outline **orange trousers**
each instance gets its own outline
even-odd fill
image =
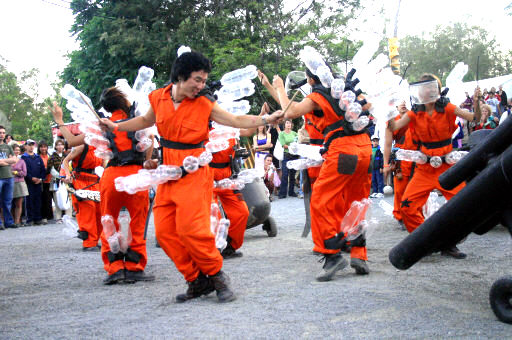
[[[128,210],[130,217],[130,227],[132,238],[129,248],[140,255],[139,263],[123,260],[117,260],[111,263],[108,258],[108,254],[110,249],[105,233],[101,234],[102,244],[101,252],[105,270],[111,275],[122,269],[133,271],[143,271],[147,263],[146,240],[144,240],[144,235],[145,223],[148,212],[149,204],[149,198],[148,191],[141,191],[131,195],[125,192],[118,192],[115,188],[114,180],[118,177],[122,177],[137,173],[142,167],[138,165],[127,165],[123,166],[115,166],[107,167],[104,172],[100,182],[101,208],[101,215],[111,215],[114,219],[116,230],[120,227],[116,220],[123,206]]]
[[[93,247],[97,246],[102,230],[100,204],[101,203],[89,200],[78,200],[75,195],[72,195],[72,199],[73,207],[76,212],[76,217],[80,232],[81,231],[87,231],[88,235],[87,239],[83,241],[83,247]],[[94,184],[99,179],[95,176],[93,176],[86,174],[80,174],[73,182],[73,187],[77,190],[85,188],[87,189],[84,190],[99,191],[99,183]],[[93,185],[87,188],[91,183]]]
[[[401,172],[403,178],[399,179],[395,176],[393,179],[394,187],[394,206],[393,215],[397,221],[402,221],[401,206],[402,198],[406,188],[411,178],[411,171],[412,167],[411,162],[400,161],[401,163]]]
[[[201,167],[196,171],[176,181],[170,181],[159,186],[155,198],[154,217],[156,236],[161,247],[172,260],[177,268],[183,275],[186,281],[191,282],[195,280],[200,272],[207,275],[213,275],[221,271],[223,260],[215,244],[215,239],[210,229],[210,216],[213,188],[213,173],[209,167]],[[167,191],[170,195],[164,195]]]
[[[359,201],[369,196],[371,184],[371,172],[369,172],[372,150],[370,143],[359,144],[342,141],[346,137],[335,140],[331,145],[314,185],[311,198],[311,228],[314,245],[313,250],[324,254],[332,254],[337,253],[341,250],[325,249],[324,241],[330,239],[340,232],[341,224],[345,215],[353,201]],[[351,247],[351,257],[367,260],[367,247]]]
[[[239,249],[243,245],[245,231],[247,227],[247,222],[249,215],[249,211],[246,203],[243,198],[241,192],[230,190],[221,190],[215,188],[213,191],[215,200],[220,200],[227,219],[231,222],[228,231],[228,236],[231,240],[230,241],[231,246],[235,249]]]
[[[408,231],[412,232],[424,222],[424,218],[422,210],[432,190],[436,189],[440,190],[444,197],[449,200],[465,186],[465,182],[451,190],[446,190],[441,187],[438,180],[439,176],[451,166],[445,163],[444,162],[440,168],[434,168],[428,164],[417,165],[413,176],[405,190],[401,204],[401,212],[403,221]]]

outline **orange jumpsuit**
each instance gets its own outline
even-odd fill
[[[410,233],[423,223],[424,219],[422,212],[422,208],[427,201],[431,191],[435,189],[439,189],[447,200],[449,200],[466,185],[462,183],[452,190],[446,190],[441,187],[438,181],[438,177],[451,166],[444,162],[439,168],[434,168],[428,162],[425,164],[417,164],[414,175],[404,191],[401,207],[401,212],[404,224]],[[407,114],[411,120],[409,126],[412,131],[412,138],[420,144],[420,151],[429,156],[443,156],[452,151],[451,137],[456,128],[455,122],[456,116],[454,113],[456,106],[449,102],[442,113],[434,110],[431,116],[427,113],[422,111],[414,112],[410,110]]]
[[[228,242],[235,250],[240,248],[243,243],[249,212],[247,205],[240,191],[215,188],[213,190],[215,200],[219,199],[226,216],[230,221],[230,225],[228,231]],[[213,170],[214,176],[214,180],[217,181],[228,178],[232,175],[231,168],[231,161],[234,157],[234,148],[236,141],[234,138],[229,140],[229,149],[214,153],[210,166]]]
[[[161,247],[172,260],[177,268],[189,282],[195,281],[200,272],[206,275],[215,275],[221,270],[223,262],[222,256],[216,247],[214,236],[210,229],[210,213],[213,190],[213,171],[206,165],[176,181],[169,181],[158,186],[155,199],[154,216],[156,235]],[[170,143],[161,142],[163,149],[163,164],[182,166],[184,158],[191,155],[197,157],[203,152],[204,148],[201,143],[208,139],[208,125],[214,102],[205,96],[201,96],[193,99],[185,98],[176,110],[170,96],[172,84],[167,87],[155,90],[148,96],[156,118],[156,126],[161,137]]]
[[[109,245],[105,233],[102,234],[102,247],[101,251],[104,268],[110,276],[120,270],[125,269],[129,271],[144,271],[147,262],[146,241],[144,237],[145,222],[148,213],[149,201],[148,191],[140,191],[132,195],[125,192],[120,192],[116,190],[114,182],[117,177],[125,177],[136,173],[142,168],[143,158],[143,153],[137,153],[138,159],[126,160],[123,162],[118,162],[115,157],[110,161],[106,168],[100,181],[101,209],[101,215],[111,215],[114,219],[116,230],[120,230],[117,220],[121,208],[124,207],[128,210],[130,217],[130,229],[132,236],[132,241],[125,256],[120,252],[116,254],[111,253]],[[132,140],[128,137],[128,133],[115,130],[113,132],[115,136],[113,139],[115,146],[110,145],[113,151],[123,152],[133,148]],[[110,120],[115,121],[121,120],[127,118],[127,114],[122,110],[118,110],[113,112]]]
[[[86,231],[89,237],[83,241],[83,247],[88,248],[97,246],[102,230],[100,206],[100,202],[89,200],[78,199],[75,195],[72,195],[73,208],[75,209],[77,222],[79,226],[79,231]],[[84,150],[79,156],[72,160],[74,181],[73,179],[73,187],[77,190],[84,189],[82,190],[99,191],[99,178],[94,172],[95,167],[102,165],[102,159],[98,158],[94,155],[94,147],[84,144]]]
[[[319,175],[315,182],[311,200],[311,228],[314,244],[314,251],[326,254],[333,254],[338,253],[340,249],[326,249],[324,241],[335,237],[340,231],[342,221],[352,202],[368,198],[371,184],[371,169],[370,164],[372,152],[370,139],[367,133],[332,139],[328,151],[324,155],[324,162],[320,169]],[[337,115],[327,100],[320,94],[314,92],[307,96],[320,106],[324,114],[317,127],[324,132],[325,128],[339,121],[341,117]],[[351,257],[367,261],[367,252],[366,247],[352,246],[351,251]],[[344,129],[340,127],[324,133],[326,143],[335,133],[339,133]]]
[[[394,207],[393,214],[396,220],[401,221],[402,217],[400,209],[403,194],[413,174],[416,164],[412,162],[402,160],[398,162],[402,177],[394,176],[393,183],[394,181]],[[413,142],[411,130],[407,127],[393,132],[393,138],[395,142],[395,147],[406,150],[417,150],[417,146]],[[398,115],[395,120],[401,119]]]

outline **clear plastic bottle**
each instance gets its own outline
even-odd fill
[[[171,180],[177,180],[181,178],[182,176],[182,170],[179,166],[171,165],[159,165],[155,171],[157,173],[157,177],[162,180],[166,181]]]
[[[128,210],[121,210],[118,217],[118,222],[120,230],[120,235],[119,239],[120,249],[121,252],[126,253],[127,250],[132,241],[132,235],[131,231],[130,224],[131,219]]]
[[[125,94],[125,95],[128,100],[128,101],[133,102],[134,98],[134,94],[132,89],[128,83],[128,80],[126,79],[117,79],[115,83],[115,87]]]
[[[248,80],[254,79],[258,75],[256,66],[252,65],[249,65],[244,68],[239,69],[226,73],[221,79],[221,84],[224,86]]]
[[[143,152],[150,148],[153,142],[151,139],[146,137],[147,138],[144,138],[139,142],[136,144],[136,150],[139,152]]]
[[[343,79],[342,79],[336,78],[338,79],[334,79],[331,84],[331,96],[336,99],[340,99],[344,91],[345,84]]]
[[[249,101],[245,100],[239,100],[241,101],[236,101],[222,102],[218,104],[227,111],[234,115],[243,115],[249,113],[249,112],[251,108]]]
[[[198,157],[199,165],[201,166],[205,166],[211,162],[213,158],[213,154],[207,151],[205,151]]]
[[[206,144],[205,147],[206,150],[211,153],[220,152],[218,151],[227,150],[225,149],[229,148],[229,142],[226,140],[214,140],[216,141],[211,141]]]
[[[322,66],[325,66],[325,63],[321,54],[314,48],[310,46],[306,46],[300,51],[299,56],[302,61],[306,66],[313,74],[317,74],[317,69]]]
[[[191,156],[187,156],[183,161],[183,166],[186,172],[187,171],[188,173],[192,173],[198,170],[199,168],[199,161],[197,157]]]
[[[355,131],[360,131],[364,129],[369,123],[369,117],[367,116],[360,116],[357,120],[352,123],[352,126]]]
[[[359,117],[362,111],[362,108],[360,104],[356,102],[354,102],[349,104],[346,110],[345,117],[345,119],[349,122],[355,122]]]
[[[223,86],[218,92],[219,99],[222,101],[235,101],[244,97],[250,96],[255,93],[255,85],[250,81],[244,81],[235,83]]]
[[[330,88],[333,80],[334,80],[334,78],[328,66],[324,65],[323,65],[319,67],[318,66],[316,73],[322,84],[325,88]]]
[[[150,82],[154,75],[154,70],[145,66],[143,66],[139,68],[138,75],[133,85],[133,91],[138,92],[142,92],[146,83]]]

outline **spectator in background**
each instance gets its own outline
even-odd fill
[[[255,168],[263,170],[264,164],[264,160],[267,154],[269,154],[271,147],[272,149],[271,135],[267,130],[266,126],[259,126],[256,133],[253,137],[253,146],[255,153]],[[266,109],[268,110],[268,104],[265,103]]]
[[[501,113],[505,112],[507,110],[508,98],[506,93],[503,89],[503,86],[501,85],[499,86],[498,95],[500,99],[500,109]]]
[[[298,158],[298,157],[289,153],[288,149],[289,145],[293,142],[297,142],[298,136],[297,132],[292,130],[293,124],[291,120],[287,119],[284,124],[284,130],[279,135],[279,140],[284,150],[284,154],[281,168],[282,172],[281,184],[279,194],[279,198],[282,199],[287,197],[287,190],[290,197],[295,197],[299,196],[294,192],[295,182],[295,176],[296,170],[288,169],[286,165],[289,160],[293,160]]]
[[[264,159],[264,178],[263,176],[264,183],[267,188],[269,192],[269,199],[272,203],[273,197],[274,188],[280,186],[280,180],[275,167],[272,160],[273,158],[272,154],[267,154]]]
[[[5,127],[0,125],[0,190],[4,225],[0,225],[0,230],[7,228],[16,228],[11,212],[12,199],[14,186],[14,179],[10,166],[16,162],[16,158],[11,147],[4,143],[6,132]]]
[[[486,104],[490,106],[492,110],[492,112],[491,112],[493,116],[498,118],[498,122],[501,115],[500,104],[500,100],[496,98],[496,94],[492,89],[489,93],[488,99],[485,100]]]
[[[54,149],[55,149],[54,153],[49,158],[47,166],[47,171],[52,177],[50,185],[50,190],[53,195],[53,199],[55,207],[55,217],[57,225],[62,223],[62,210],[58,206],[56,193],[59,187],[62,183],[59,175],[60,173],[62,163],[65,157],[64,151],[65,147],[65,143],[62,139],[58,139],[55,143]],[[65,211],[65,214],[71,217],[72,215],[72,209],[71,204],[69,209]]]
[[[5,144],[10,145],[11,145],[12,141],[13,143],[13,139],[12,135],[8,134],[5,137],[4,142]]]
[[[43,224],[41,213],[42,189],[42,182],[46,175],[45,167],[43,161],[39,155],[35,154],[34,150],[36,143],[33,139],[28,139],[26,143],[26,151],[21,158],[26,162],[27,174],[25,178],[29,194],[26,200],[27,220],[27,225],[33,225],[31,224],[39,225]]]
[[[481,109],[481,118],[479,123],[475,126],[474,130],[487,129],[492,129],[496,128],[498,122],[498,118],[497,117],[493,117],[491,116],[492,110],[490,106],[491,105],[484,104],[480,105]]]
[[[24,197],[28,196],[28,190],[25,181],[26,171],[27,173],[26,165],[23,159],[20,158],[21,153],[21,149],[18,144],[14,144],[12,147],[17,160],[11,167],[14,178],[14,189],[13,193],[14,209],[14,222],[17,227],[23,226],[24,225],[21,220],[22,206],[23,201]]]
[[[42,223],[47,224],[49,220],[53,219],[52,200],[52,192],[50,191],[50,187],[51,175],[49,174],[48,163],[49,158],[48,151],[48,146],[46,141],[42,140],[38,142],[37,152],[43,161],[46,175],[43,181],[42,186],[42,196],[41,209]]]
[[[473,112],[473,101],[471,97],[469,96],[468,92],[465,92],[466,98],[464,102],[462,103],[461,103],[460,107],[467,110],[471,112]]]
[[[380,198],[384,197],[383,192],[384,185],[383,170],[383,155],[380,149],[379,142],[380,140],[378,136],[373,136],[371,141],[372,145],[372,158],[371,162],[372,166],[372,191],[373,193],[369,196],[372,198]]]

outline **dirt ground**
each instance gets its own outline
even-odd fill
[[[511,237],[504,228],[497,228],[483,236],[471,235],[459,248],[469,255],[466,260],[456,260],[435,254],[424,259],[407,271],[398,271],[388,261],[388,251],[406,235],[389,216],[384,215],[377,203],[372,206],[372,232],[368,241],[370,276],[357,276],[350,267],[339,273],[332,282],[318,283],[315,278],[322,265],[312,253],[311,238],[301,238],[304,219],[303,201],[295,197],[272,202],[272,214],[278,225],[278,236],[270,239],[260,227],[247,230],[242,258],[225,261],[224,269],[229,275],[238,298],[234,303],[219,304],[214,294],[182,304],[175,304],[174,297],[186,289],[185,281],[161,249],[155,247],[153,225],[149,228],[148,247],[149,260],[146,271],[157,276],[154,282],[105,286],[101,282],[105,275],[99,253],[83,253],[79,239],[66,239],[61,232],[62,225],[49,225],[0,231],[0,256],[4,264],[0,268],[0,339],[139,338],[324,338],[487,338],[500,339],[511,338],[512,326],[499,322],[490,308],[488,295],[492,283],[500,277],[512,273],[510,262],[512,251]]]

